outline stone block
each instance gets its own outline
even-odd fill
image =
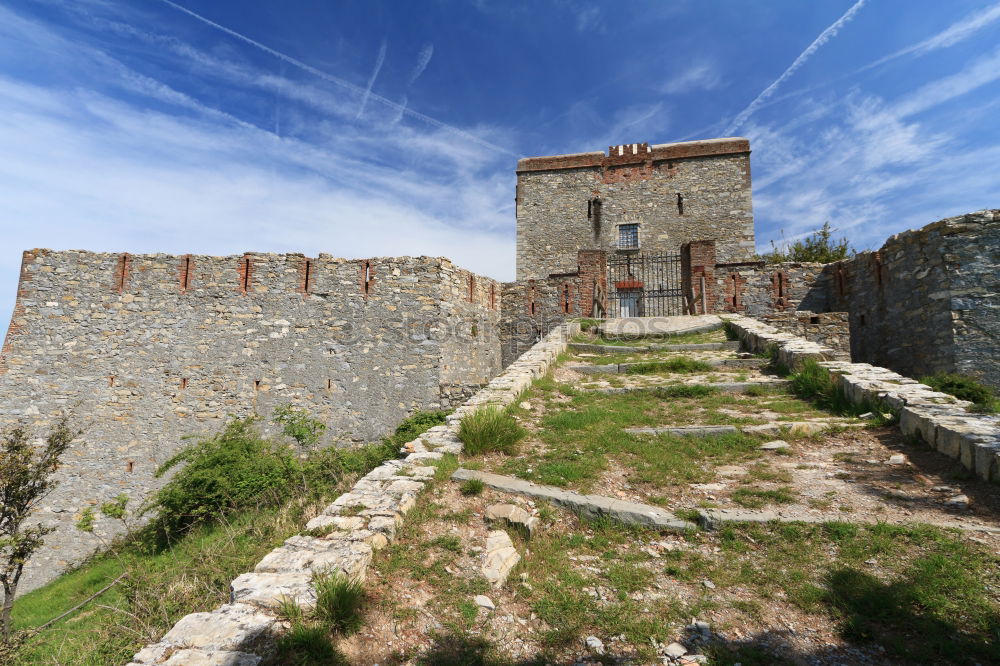
[[[276,620],[273,616],[261,612],[256,607],[238,603],[225,605],[213,611],[189,614],[176,623],[172,629],[163,637],[162,642],[184,648],[196,648],[209,651],[243,650],[255,644],[274,624]]]

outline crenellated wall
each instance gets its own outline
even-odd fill
[[[55,474],[60,486],[45,501],[38,518],[57,529],[30,564],[21,591],[32,589],[87,553],[115,531],[111,520],[99,520],[93,535],[73,529],[84,509],[125,492],[135,506],[162,482],[153,478],[155,469],[182,446],[186,435],[215,432],[228,415],[268,414],[279,403],[299,403],[328,425],[327,443],[378,439],[413,411],[456,406],[500,372],[499,318],[500,288],[496,281],[461,270],[442,258],[375,258],[362,260],[255,253],[227,257],[111,254],[73,251],[32,250],[24,254],[16,308],[0,360],[0,427],[25,422],[39,435],[64,415],[82,431]]]

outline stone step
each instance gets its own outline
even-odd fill
[[[691,316],[651,317],[619,318],[604,320],[595,330],[608,337],[623,338],[639,338],[653,336],[668,336],[695,333],[708,332],[722,328],[723,324],[722,319],[715,315],[697,315]]]
[[[655,351],[719,351],[723,350],[736,351],[740,349],[740,341],[728,341],[726,342],[675,344],[663,343],[653,343],[641,346],[625,346],[579,343],[570,343],[569,346],[573,351],[610,354],[615,353],[647,353]]]
[[[682,436],[709,436],[725,434],[735,434],[739,431],[735,426],[729,425],[712,425],[708,426],[655,427],[644,427],[626,428],[624,431],[631,434],[640,435],[653,435],[668,434]]]
[[[567,366],[568,369],[584,374],[619,373],[627,373],[630,368],[658,362],[654,360],[647,362],[634,362],[618,364],[590,365],[579,365]],[[743,359],[733,358],[731,359],[710,359],[703,361],[713,367],[742,368],[749,369],[760,369],[767,365],[767,359],[753,358]]]
[[[676,386],[707,386],[723,392],[744,393],[751,388],[758,387],[766,389],[785,389],[792,383],[788,380],[764,381],[707,383],[693,384],[668,384],[626,387],[590,388],[577,389],[583,392],[594,392],[608,394],[646,393],[655,393]]]
[[[689,530],[695,528],[694,524],[680,519],[659,507],[596,495],[587,495],[554,487],[541,485],[513,477],[508,477],[490,473],[460,468],[450,477],[454,481],[463,481],[476,479],[497,490],[548,501],[592,519],[605,516],[620,522],[645,525],[662,529],[681,530]]]

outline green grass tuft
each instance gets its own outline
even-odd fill
[[[469,479],[462,483],[459,489],[462,494],[468,496],[473,496],[481,494],[485,487],[485,485],[480,479]]]
[[[711,365],[703,361],[696,360],[686,357],[678,357],[663,361],[656,361],[634,364],[626,367],[625,372],[627,374],[681,373],[689,373],[710,372],[713,368]]]
[[[315,617],[333,632],[348,632],[357,628],[361,621],[360,609],[364,601],[364,591],[361,583],[338,572],[316,576],[313,582],[317,597],[315,611]]]
[[[1000,410],[1000,403],[993,388],[984,384],[973,378],[961,374],[937,373],[936,374],[923,377],[919,381],[935,390],[950,394],[961,400],[965,400],[974,403],[973,411],[985,413],[994,413]]]
[[[458,436],[465,446],[465,452],[469,455],[477,455],[488,452],[501,452],[509,455],[516,452],[516,444],[528,434],[507,411],[491,405],[480,409],[463,418],[460,425]]]

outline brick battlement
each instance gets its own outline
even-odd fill
[[[529,172],[581,168],[606,167],[615,165],[719,155],[750,153],[749,140],[738,137],[714,139],[651,145],[647,143],[624,144],[609,147],[608,154],[601,152],[590,152],[562,155],[524,158],[518,161],[517,172]]]

